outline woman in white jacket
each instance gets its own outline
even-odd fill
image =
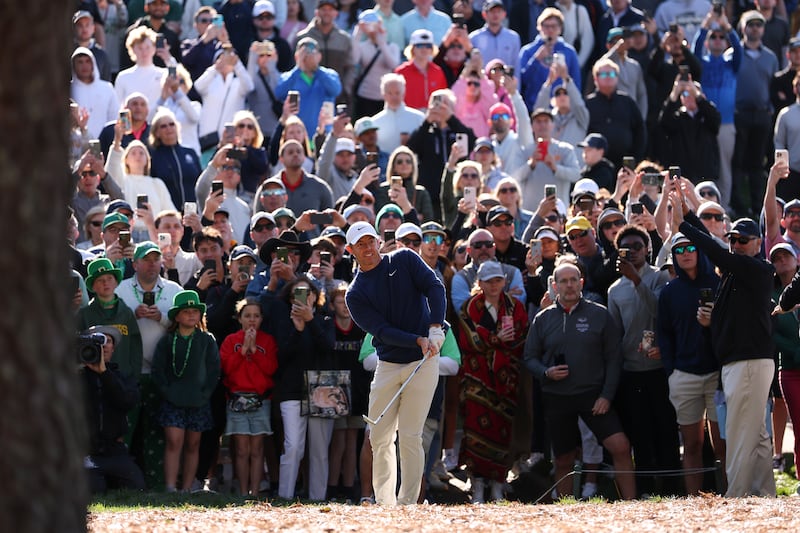
[[[180,124],[181,138],[181,144],[195,151],[199,158],[201,154],[198,136],[198,126],[202,112],[202,103],[190,100],[187,95],[192,86],[191,78],[188,72],[182,65],[177,65],[175,76],[170,76],[165,72],[162,82],[162,89],[160,98],[156,102],[156,107],[164,107],[172,112]]]
[[[125,200],[135,209],[136,216],[132,230],[132,238],[134,242],[141,242],[145,240],[157,241],[157,233],[154,223],[155,215],[164,210],[176,210],[165,184],[161,179],[150,176],[150,156],[146,146],[140,141],[134,140],[123,150],[121,146],[121,140],[124,132],[122,125],[118,121],[115,127],[115,135],[113,144],[106,162],[105,169],[108,174],[119,186],[123,191]],[[137,195],[147,195],[147,209],[137,208]]]

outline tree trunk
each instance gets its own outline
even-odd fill
[[[0,260],[0,278],[3,282],[3,309],[0,315],[0,478],[3,494],[0,500],[0,523],[17,532],[86,531],[87,484],[81,461],[86,449],[84,413],[73,352],[74,320],[69,307],[66,232],[66,210],[72,182],[66,171],[71,40],[71,13],[76,3],[33,0],[23,3],[1,0],[4,43],[0,65],[0,205],[4,226],[4,240]]]

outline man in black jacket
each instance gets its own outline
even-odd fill
[[[89,455],[85,458],[85,465],[90,481],[90,486],[93,494],[104,493],[108,487],[144,490],[145,486],[143,474],[130,455],[127,447],[123,440],[128,431],[127,412],[138,404],[140,395],[136,381],[121,374],[116,364],[110,362],[115,347],[121,339],[121,332],[115,326],[93,326],[81,334],[86,335],[97,335],[105,338],[100,359],[95,363],[84,362],[80,372],[85,394],[87,420],[89,425],[90,443]]]
[[[740,497],[752,495],[776,496],[775,483],[771,468],[772,448],[765,424],[765,411],[775,368],[773,359],[774,347],[770,314],[772,310],[771,293],[774,271],[773,267],[760,256],[761,239],[758,224],[751,219],[743,218],[735,221],[727,235],[729,239],[729,251],[724,250],[709,235],[700,221],[682,200],[672,212],[676,222],[680,222],[679,230],[697,246],[721,271],[722,277],[710,317],[710,326],[713,350],[722,367],[721,374],[727,409],[725,425],[726,453],[726,469],[729,483],[726,497]]]

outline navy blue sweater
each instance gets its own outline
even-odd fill
[[[151,161],[150,175],[161,179],[166,185],[174,205],[178,210],[182,210],[185,202],[195,202],[195,184],[202,170],[198,156],[193,150],[181,145],[168,146],[162,145],[150,149]]]
[[[700,299],[700,289],[705,288],[712,289],[715,293],[719,284],[719,278],[714,271],[713,266],[705,255],[698,249],[698,269],[696,279],[691,279],[679,265],[673,251],[673,262],[677,277],[669,282],[661,291],[658,303],[657,328],[656,338],[660,349],[663,366],[668,376],[675,369],[692,374],[703,375],[718,370],[719,366],[712,347],[710,330],[700,325],[696,317]]]
[[[346,301],[352,317],[357,325],[374,336],[373,343],[380,360],[396,363],[408,363],[422,359],[422,353],[416,342],[417,337],[427,337],[430,325],[434,323],[443,324],[446,310],[445,288],[439,279],[417,254],[407,249],[401,249],[384,256],[376,267],[368,271],[358,270],[346,294]]]

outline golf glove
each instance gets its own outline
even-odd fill
[[[442,346],[445,340],[445,333],[441,327],[431,326],[429,330],[428,340],[431,346],[431,349],[435,354],[439,353]]]

